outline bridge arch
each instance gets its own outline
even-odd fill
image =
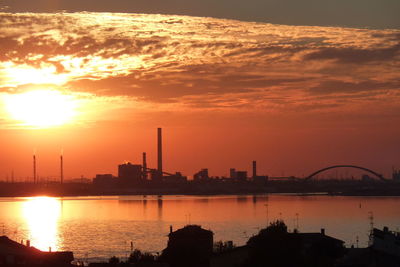
[[[372,174],[380,179],[380,180],[387,181],[387,179],[383,177],[384,176],[370,169],[358,166],[352,165],[334,165],[332,166],[326,167],[318,170],[314,172],[306,177],[305,178],[306,181],[311,179],[312,178],[316,175],[320,173],[331,169],[338,168],[353,168],[363,170],[367,172]]]

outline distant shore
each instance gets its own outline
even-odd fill
[[[371,182],[355,181],[304,182],[294,181],[270,181],[264,184],[245,183],[220,183],[216,182],[200,183],[191,182],[176,184],[142,185],[133,184],[122,187],[117,186],[111,187],[99,187],[92,184],[76,183],[67,183],[63,184],[55,183],[43,183],[39,184],[27,183],[0,183],[0,197],[27,197],[40,196],[63,197],[94,196],[117,196],[132,195],[137,196],[154,195],[158,196],[167,195],[190,195],[197,196],[241,195],[280,194],[311,195],[350,196],[400,196],[400,183],[396,182],[385,182],[375,181]]]

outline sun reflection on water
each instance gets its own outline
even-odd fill
[[[29,237],[31,241],[31,245],[46,252],[50,247],[53,252],[59,250],[58,229],[58,225],[61,214],[61,201],[55,198],[45,197],[34,197],[28,199],[23,204],[23,216],[27,223],[29,232]]]

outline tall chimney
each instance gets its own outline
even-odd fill
[[[63,183],[64,178],[63,167],[63,154],[61,154],[60,157],[60,181],[62,185]]]
[[[257,175],[257,165],[256,161],[253,161],[252,163],[253,169],[253,173],[252,177],[255,178]]]
[[[160,128],[158,128],[158,169],[157,169],[159,174],[162,176],[163,169],[162,166],[162,129]]]
[[[146,152],[143,152],[143,179],[146,180],[147,180],[147,165]]]
[[[36,173],[36,156],[34,153],[33,158],[33,181],[34,183],[38,182],[35,180],[37,180]]]

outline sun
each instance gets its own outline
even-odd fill
[[[5,108],[12,120],[18,121],[20,125],[24,126],[40,128],[44,128],[58,126],[71,122],[76,115],[76,102],[73,97],[73,96],[65,94],[57,90],[34,90],[18,94],[10,94],[4,97]]]

